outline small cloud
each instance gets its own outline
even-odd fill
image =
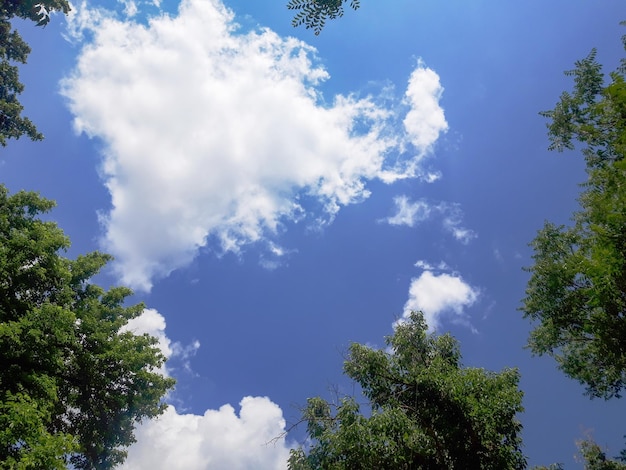
[[[432,171],[434,172],[427,172],[422,176],[422,180],[426,182],[427,183],[433,183],[441,178],[442,176],[441,172],[437,171]]]
[[[269,271],[273,271],[277,269],[282,266],[282,263],[278,260],[273,260],[267,259],[262,257],[259,261],[259,264],[264,268]]]
[[[443,91],[438,75],[430,69],[426,68],[422,60],[418,60],[418,67],[411,75],[405,95],[405,101],[411,108],[403,122],[406,131],[413,145],[423,153],[427,152],[438,139],[441,134],[446,132],[448,127],[443,110],[439,104]]]
[[[462,244],[466,245],[473,239],[477,238],[477,234],[472,230],[456,226],[453,224],[444,224],[448,230],[454,237],[456,239],[462,243]]]
[[[454,238],[463,244],[467,244],[478,235],[472,230],[462,226],[463,213],[458,203],[451,203],[441,202],[436,204],[432,204],[423,199],[412,202],[407,196],[402,195],[394,198],[395,210],[395,215],[382,220],[392,225],[399,226],[403,225],[412,227],[436,214],[442,217],[442,225],[445,231],[449,232]]]
[[[197,352],[200,347],[200,342],[197,340],[193,340],[189,345],[184,346],[177,342],[172,344],[172,357],[177,357],[186,360],[196,355]]]
[[[431,264],[426,261],[422,260],[418,260],[414,265],[416,267],[420,268],[424,270],[432,271],[436,270],[441,271],[446,271],[450,270],[450,267],[444,261],[440,261],[436,266]]]
[[[281,257],[285,255],[288,251],[286,250],[282,247],[273,242],[269,242],[269,250],[274,256]]]
[[[294,249],[287,249],[278,245],[272,241],[268,241],[267,245],[268,245],[266,252],[261,255],[259,262],[262,267],[271,271],[286,265],[289,255],[298,251]]]
[[[443,273],[435,274],[430,270],[426,270],[418,277],[412,279],[409,289],[409,297],[404,307],[403,319],[408,317],[410,311],[423,311],[429,330],[433,331],[440,327],[442,318],[448,318],[454,322],[467,323],[464,311],[476,302],[479,296],[479,290],[466,283],[460,275]]]
[[[419,200],[411,203],[406,196],[399,196],[394,198],[394,203],[396,207],[396,214],[384,220],[386,220],[391,225],[405,225],[412,227],[417,223],[427,219],[430,215],[431,209],[429,205],[423,200]]]
[[[477,234],[473,230],[463,227],[462,224],[463,213],[459,204],[450,204],[442,203],[439,208],[440,212],[445,215],[442,223],[445,230],[452,234],[455,239],[466,245],[473,239],[477,238]]]
[[[420,268],[424,270],[433,270],[435,269],[434,266],[427,262],[423,260],[419,260],[413,265],[416,267]]]

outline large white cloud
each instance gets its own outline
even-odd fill
[[[419,262],[418,266],[425,268],[420,276],[411,280],[409,291],[409,297],[404,308],[404,318],[412,311],[423,311],[430,332],[440,328],[442,318],[447,316],[457,321],[464,321],[464,310],[476,302],[479,295],[479,290],[469,284],[459,275],[455,273],[434,273],[431,266],[423,262]],[[443,264],[444,268],[448,267]]]
[[[207,410],[203,415],[187,414],[179,414],[173,406],[169,406],[163,415],[156,419],[147,421],[138,426],[136,433],[137,442],[130,447],[127,460],[120,468],[127,470],[169,470],[174,469],[197,470],[286,470],[289,453],[289,447],[284,439],[285,423],[281,409],[267,397],[245,397],[240,403],[239,416],[231,405],[225,405],[216,410]]]
[[[153,280],[189,263],[208,239],[214,239],[222,250],[238,251],[242,245],[273,235],[285,220],[300,220],[307,215],[302,199],[320,200],[327,221],[343,206],[367,198],[366,180],[377,178],[389,183],[401,178],[420,176],[431,180],[436,177],[420,169],[418,164],[447,126],[439,101],[442,91],[437,74],[419,62],[411,75],[405,96],[387,110],[373,99],[339,96],[325,104],[318,87],[329,74],[315,62],[315,49],[293,38],[283,38],[268,29],[239,34],[232,13],[218,0],[182,0],[178,14],[156,16],[146,23],[117,19],[115,15],[78,6],[67,31],[75,35],[87,27],[90,39],[82,48],[74,71],[62,82],[62,93],[67,97],[77,131],[102,139],[104,159],[101,173],[112,198],[112,209],[101,217],[105,227],[104,248],[116,257],[116,266],[124,282],[136,288],[149,290]],[[405,116],[395,114],[390,109],[405,109]]]

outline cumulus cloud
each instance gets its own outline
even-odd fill
[[[419,61],[417,70],[411,75],[405,95],[405,101],[409,104],[410,109],[403,121],[404,126],[412,142],[417,149],[426,150],[437,140],[440,134],[448,129],[443,109],[438,105],[443,91],[438,75],[432,70],[425,67],[422,61]]]
[[[139,289],[150,290],[153,280],[189,263],[201,248],[211,242],[214,250],[238,252],[246,244],[273,237],[286,223],[310,216],[312,220],[331,220],[341,207],[368,198],[367,180],[378,178],[387,183],[416,176],[431,181],[436,175],[421,170],[418,165],[447,126],[439,101],[442,91],[437,74],[420,62],[410,76],[405,96],[387,109],[373,97],[335,96],[331,103],[323,100],[319,85],[330,76],[317,62],[314,48],[294,38],[283,38],[269,29],[239,32],[232,13],[218,0],[183,0],[176,15],[161,14],[146,21],[121,20],[103,10],[90,10],[83,4],[71,18],[68,33],[80,38],[86,29],[88,33],[73,72],[62,82],[62,91],[74,116],[75,130],[103,142],[102,177],[111,195],[112,207],[100,215],[105,231],[102,246],[116,257],[116,268],[124,283]],[[312,215],[304,201],[313,201],[323,208]],[[404,108],[405,116],[394,114]]]
[[[440,327],[442,318],[447,317],[455,321],[465,322],[464,317],[464,310],[476,302],[479,296],[479,290],[465,282],[461,276],[455,273],[433,273],[432,266],[428,263],[422,261],[417,265],[426,270],[418,277],[412,279],[409,289],[409,297],[404,307],[404,319],[408,316],[411,311],[423,311],[430,332]],[[444,268],[448,267],[444,263],[437,266]]]
[[[444,230],[448,232],[457,240],[464,244],[467,244],[478,235],[472,230],[462,226],[463,213],[459,204],[442,202],[436,203],[430,203],[424,199],[412,201],[406,196],[402,195],[394,198],[395,214],[383,220],[392,225],[397,226],[404,225],[412,227],[423,221],[428,219],[435,214],[440,216]]]
[[[146,420],[137,426],[135,433],[136,441],[129,449],[128,459],[121,468],[129,470],[151,469],[158,470],[182,469],[191,470],[285,469],[290,449],[284,438],[285,424],[281,408],[266,397],[245,397],[241,400],[239,416],[231,405],[227,404],[216,410],[208,410],[202,415],[179,413],[173,405],[169,405],[164,414],[152,420]],[[140,316],[129,321],[123,330],[139,334],[147,333],[159,339],[158,346],[170,362],[173,358],[179,358],[188,365],[188,360],[200,346],[197,341],[185,346],[171,340],[165,333],[166,323],[164,317],[155,309],[145,309]],[[170,376],[171,368],[164,368],[163,373]]]
[[[207,410],[203,415],[187,414],[179,414],[173,406],[169,406],[161,417],[145,421],[136,428],[137,442],[130,447],[127,460],[120,468],[126,470],[141,470],[145,469],[162,470],[178,469],[193,470],[284,470],[289,456],[289,447],[284,439],[285,423],[281,408],[266,397],[245,397],[240,403],[239,416],[231,405],[225,405],[216,410]]]

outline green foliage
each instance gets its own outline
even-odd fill
[[[54,204],[34,193],[22,192],[9,196],[5,187],[0,185],[0,364],[0,468],[46,469],[65,468],[68,462],[78,469],[108,469],[124,460],[124,448],[134,442],[133,431],[135,423],[159,414],[165,409],[161,399],[174,382],[156,372],[165,360],[157,346],[157,339],[148,335],[138,336],[119,330],[131,319],[141,314],[144,305],[125,307],[123,302],[131,293],[129,289],[117,287],[106,291],[88,281],[109,261],[110,256],[95,252],[72,261],[58,254],[69,247],[69,240],[54,223],[40,220],[38,215],[50,211]]]
[[[626,464],[619,461],[608,458],[600,446],[591,439],[588,439],[577,442],[580,455],[584,464],[584,470],[626,470]]]
[[[5,146],[7,139],[13,138],[17,139],[24,134],[33,140],[41,140],[44,136],[38,132],[30,120],[21,116],[23,108],[17,97],[24,89],[23,84],[19,82],[18,67],[14,63],[25,64],[30,48],[16,31],[12,29],[11,19],[18,18],[34,21],[37,26],[44,26],[49,23],[51,12],[56,11],[69,12],[69,4],[67,0],[1,0],[0,5],[0,145]]]
[[[508,369],[496,374],[477,368],[461,367],[458,343],[449,335],[429,335],[422,313],[413,313],[408,320],[398,326],[393,336],[387,338],[388,350],[376,350],[360,344],[351,345],[348,358],[344,365],[344,372],[359,384],[368,401],[369,415],[364,415],[354,398],[345,398],[335,407],[321,398],[310,398],[302,416],[312,443],[308,450],[300,449],[292,451],[288,467],[293,470],[332,469],[487,469],[500,470],[525,468],[525,459],[521,452],[521,425],[515,415],[522,411],[522,393],[518,388],[519,375],[516,369]]]
[[[552,150],[574,149],[575,142],[581,144],[587,167],[588,179],[579,200],[581,209],[574,214],[572,227],[558,226],[547,222],[531,244],[534,249],[534,265],[528,269],[531,275],[521,309],[526,317],[538,323],[530,335],[528,346],[534,354],[548,354],[554,356],[563,372],[584,384],[588,395],[605,398],[618,397],[626,382],[626,187],[626,87],[622,68],[610,75],[610,84],[606,84],[593,50],[587,58],[576,63],[576,69],[566,73],[574,78],[574,93],[564,93],[554,109],[542,114],[550,119],[548,126]]]
[[[595,168],[605,162],[623,159],[626,148],[626,92],[622,67],[611,75],[611,83],[605,87],[601,66],[596,60],[595,48],[585,59],[576,62],[576,68],[564,73],[574,79],[574,93],[564,92],[554,109],[539,114],[550,119],[548,126],[551,143],[548,149],[561,151],[565,149],[573,150],[575,141],[586,145],[582,151],[590,168]]]
[[[298,11],[291,22],[294,27],[303,25],[308,29],[313,29],[315,34],[318,35],[324,27],[327,19],[335,19],[344,15],[344,4],[349,0],[290,0],[286,8]],[[360,0],[350,0],[350,7],[356,11],[360,6]]]
[[[576,442],[579,452],[578,459],[583,465],[585,470],[626,470],[626,463],[623,463],[624,459],[620,457],[616,459],[612,459],[606,456],[606,452],[595,442],[590,438]],[[564,466],[559,463],[548,466],[539,466],[533,467],[533,470],[564,470]]]

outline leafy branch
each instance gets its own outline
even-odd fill
[[[335,19],[344,15],[344,4],[349,0],[290,0],[286,7],[291,10],[298,10],[292,21],[292,26],[297,27],[303,25],[308,29],[313,29],[315,35],[319,35],[321,31],[324,27],[327,19]],[[357,10],[360,6],[360,0],[350,0],[350,6],[353,10]]]

